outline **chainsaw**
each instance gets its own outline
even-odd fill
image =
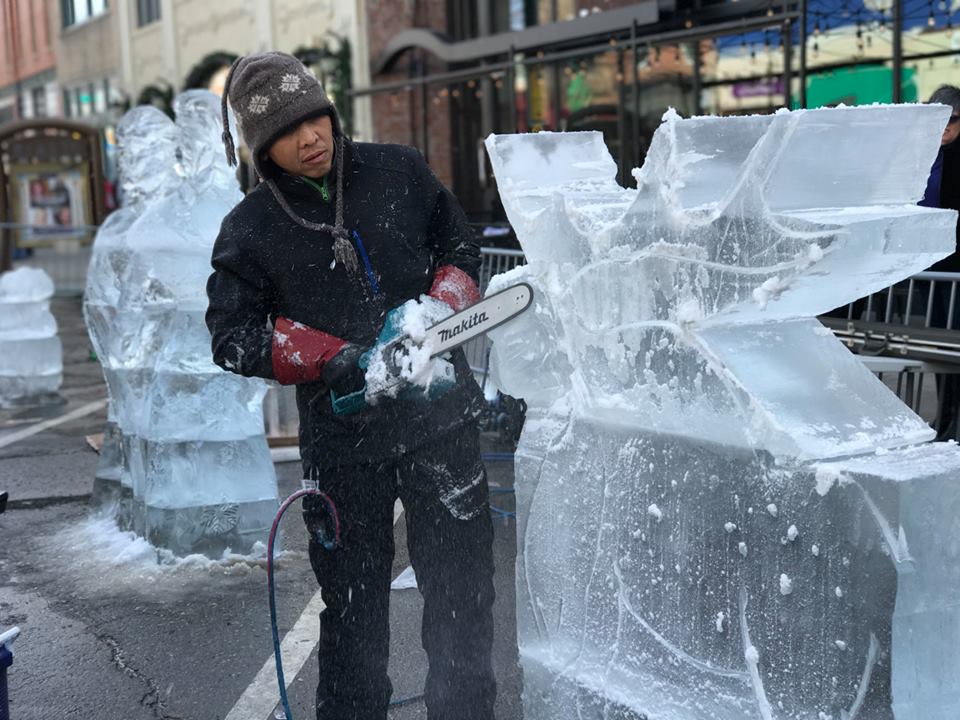
[[[404,397],[417,397],[431,399],[441,396],[453,386],[456,380],[453,365],[439,357],[505,323],[525,311],[532,304],[533,294],[531,286],[526,283],[518,283],[485,298],[476,303],[433,324],[415,341],[402,331],[400,320],[393,320],[390,315],[373,348],[362,356],[358,365],[370,373],[370,366],[381,363],[386,380],[372,389],[367,386],[346,395],[338,395],[331,390],[331,399],[334,411],[338,415],[354,414],[377,402],[383,396],[397,397],[402,393]],[[410,368],[410,357],[427,355],[426,360],[433,363],[429,384],[424,388],[410,382],[404,375]]]

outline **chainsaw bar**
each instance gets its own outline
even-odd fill
[[[526,310],[532,302],[533,294],[531,286],[526,283],[518,283],[487,297],[463,310],[454,314],[435,324],[426,330],[424,344],[431,348],[431,357],[436,357],[483,334],[501,325]]]

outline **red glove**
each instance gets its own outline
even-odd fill
[[[272,344],[272,366],[275,379],[282,384],[295,384],[320,380],[324,368],[330,360],[348,345],[346,341],[321,331],[290,320],[284,317],[278,317],[274,325]]]
[[[481,296],[477,285],[469,275],[458,267],[451,265],[445,265],[438,268],[435,273],[433,283],[427,295],[444,302],[457,312],[479,301]]]

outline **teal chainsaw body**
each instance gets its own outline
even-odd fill
[[[533,300],[532,288],[527,283],[519,283],[494,294],[436,323],[426,330],[423,341],[416,344],[418,348],[428,348],[434,364],[429,384],[425,387],[408,382],[401,377],[399,357],[410,349],[410,342],[403,330],[404,316],[399,307],[390,312],[374,346],[362,356],[358,364],[366,371],[377,353],[383,358],[387,371],[395,381],[371,394],[366,386],[354,392],[339,396],[331,390],[331,401],[336,415],[349,415],[358,413],[376,402],[380,396],[395,390],[397,400],[412,401],[432,400],[442,396],[452,388],[456,381],[455,370],[450,362],[440,356],[508,321],[528,308]]]

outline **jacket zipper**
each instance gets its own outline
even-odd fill
[[[359,234],[357,230],[353,230],[352,235],[354,239],[365,269],[369,285],[373,293],[375,298],[381,298],[381,292],[371,263]],[[319,191],[324,201],[329,202],[330,198],[329,191],[327,185],[329,174],[323,176],[323,180],[322,185],[311,178],[305,176],[301,176],[302,179],[315,189]]]

